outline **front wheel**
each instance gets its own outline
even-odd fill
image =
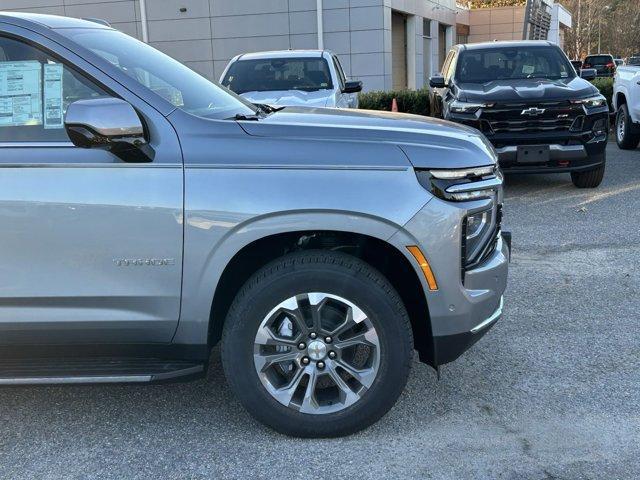
[[[605,164],[602,165],[593,169],[585,171],[579,172],[571,172],[571,178],[574,185],[578,188],[594,188],[598,187],[601,183],[603,179],[605,171]]]
[[[351,434],[376,422],[394,405],[405,386],[410,368],[413,348],[410,322],[405,308],[398,294],[382,275],[363,261],[346,254],[324,251],[306,251],[282,257],[258,271],[245,285],[236,298],[225,321],[222,352],[223,365],[230,386],[243,405],[256,419],[282,433],[303,437],[332,437]]]
[[[616,141],[619,148],[626,150],[632,150],[638,147],[640,143],[640,127],[634,125],[631,118],[626,104],[622,104],[617,111],[615,128],[616,132]]]

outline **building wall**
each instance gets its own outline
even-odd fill
[[[559,4],[553,4],[551,26],[548,36],[548,40],[552,41],[564,49],[564,42],[566,30],[572,28],[572,15],[566,8]]]
[[[208,78],[218,79],[228,61],[237,54],[264,50],[318,48],[317,0],[147,0],[148,35],[150,44],[181,61]],[[392,10],[406,16],[407,56],[406,75],[408,88],[421,88],[426,82],[427,78],[439,68],[443,59],[441,52],[448,49],[455,40],[456,9],[454,0],[323,0],[323,31],[324,47],[338,54],[348,76],[362,80],[366,90],[391,89],[393,84],[392,34]],[[115,28],[140,39],[143,35],[138,0],[0,0],[0,9],[63,15],[82,18],[95,17],[109,21]],[[439,43],[438,28],[441,24],[446,26],[445,49]],[[430,55],[432,72],[424,72],[424,55]],[[426,37],[431,36],[430,52],[422,52]],[[426,33],[423,27],[424,23],[431,28]]]
[[[467,26],[469,30],[468,42],[473,43],[497,40],[522,40],[524,23],[525,7],[505,7],[474,9],[458,9],[457,26],[459,33],[466,31]],[[552,9],[551,24],[547,39],[563,47],[566,31],[572,28],[572,15],[566,8],[552,0],[544,0]]]
[[[519,7],[506,7],[479,9],[474,9],[469,12],[469,25],[470,29],[469,42],[473,43],[497,40],[522,40],[525,11],[525,6]]]

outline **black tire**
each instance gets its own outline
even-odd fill
[[[617,144],[620,149],[629,150],[636,149],[640,143],[640,126],[634,125],[628,111],[627,104],[622,104],[619,108],[616,115],[615,130]]]
[[[236,396],[249,413],[259,421],[284,434],[301,437],[334,437],[348,435],[368,427],[387,413],[396,402],[406,385],[412,361],[413,351],[412,331],[407,312],[398,294],[384,276],[369,265],[355,257],[342,253],[319,250],[311,250],[287,255],[274,261],[261,269],[248,280],[235,299],[225,322],[222,349],[222,360],[227,380]],[[302,413],[277,401],[262,384],[255,367],[253,357],[256,334],[264,318],[281,302],[293,296],[311,292],[321,292],[342,297],[354,303],[366,313],[375,328],[380,343],[379,366],[373,383],[357,402],[334,413],[314,414]]]
[[[573,183],[575,187],[580,188],[594,188],[598,187],[601,183],[603,179],[606,165],[602,163],[602,165],[593,169],[580,172],[571,172],[571,178]]]

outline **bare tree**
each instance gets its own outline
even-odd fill
[[[598,48],[603,53],[610,53],[624,58],[640,52],[640,0],[560,0],[573,16],[573,28],[567,34],[567,39],[565,43],[568,55],[572,58],[582,58],[591,53],[597,53]]]

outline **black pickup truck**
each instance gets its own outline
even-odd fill
[[[609,128],[609,110],[606,100],[588,80],[595,78],[595,70],[583,70],[578,74],[560,48],[549,41],[520,41],[516,42],[496,42],[454,46],[446,58],[441,74],[431,78],[431,115],[477,128],[489,139],[496,149],[501,167],[506,172],[535,173],[550,173],[569,172],[575,187],[592,189],[600,184],[604,175],[606,155],[605,151]]]

